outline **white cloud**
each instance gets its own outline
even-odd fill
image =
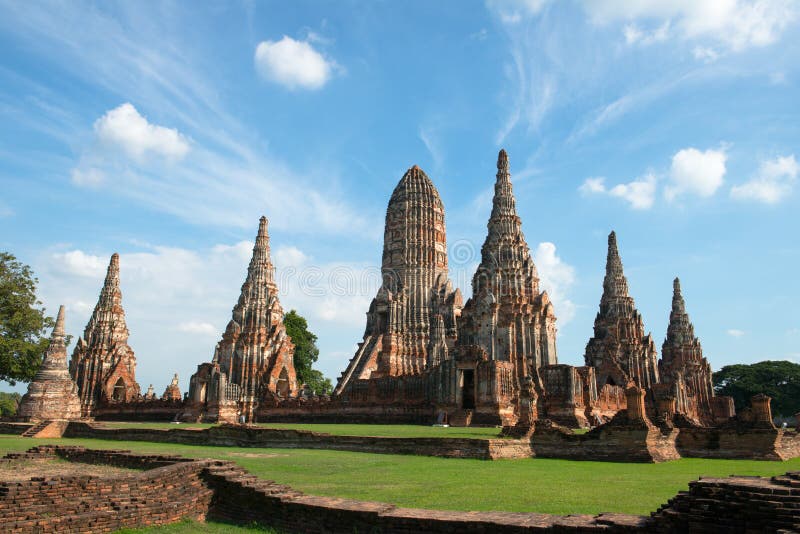
[[[631,23],[626,25],[623,30],[623,34],[627,45],[641,45],[645,46],[665,41],[670,35],[671,22],[667,20],[660,26],[650,31],[641,28],[635,24]]]
[[[307,264],[310,259],[311,258],[295,246],[280,246],[272,253],[273,263],[275,264],[276,268],[283,269],[291,267],[299,268]]]
[[[645,210],[649,209],[653,206],[655,198],[657,179],[654,173],[649,173],[638,179],[628,183],[615,185],[609,189],[605,185],[605,178],[599,177],[587,178],[579,188],[580,193],[584,195],[600,194],[604,194],[623,199],[629,203],[631,208],[638,210]]]
[[[583,0],[584,7],[594,22],[600,24],[607,24],[617,21],[629,22],[641,20],[671,23],[676,29],[676,33],[680,38],[688,40],[713,40],[736,52],[750,47],[765,46],[775,42],[791,22],[797,18],[798,12],[797,3],[792,0],[659,0]]]
[[[196,334],[208,336],[217,336],[221,335],[222,330],[207,322],[199,321],[188,321],[179,323],[176,328],[178,331],[191,334]]]
[[[606,189],[604,184],[606,179],[603,177],[588,177],[584,182],[579,188],[580,193],[585,195],[601,193],[605,193]]]
[[[540,13],[550,0],[487,0],[486,5],[489,10],[495,12],[503,23],[508,24],[517,24],[526,18],[534,16]]]
[[[55,253],[53,256],[54,263],[51,267],[59,272],[81,277],[95,278],[103,276],[108,266],[110,255],[109,258],[104,259],[94,255],[87,254],[79,249],[62,253]]]
[[[741,330],[737,329],[729,329],[725,332],[730,336],[736,338],[737,338],[741,337],[745,335],[745,332]]]
[[[95,122],[94,129],[99,141],[119,148],[130,157],[141,161],[150,153],[177,160],[184,157],[190,150],[190,144],[186,137],[173,128],[169,128],[149,123],[146,118],[141,115],[131,103],[125,103],[109,111]]]
[[[575,315],[576,305],[567,297],[575,281],[575,271],[574,267],[564,262],[557,254],[555,244],[548,242],[540,242],[532,254],[539,273],[541,289],[546,290],[554,305],[556,314],[561,325],[568,323]]]
[[[719,58],[719,53],[714,49],[710,47],[696,46],[693,50],[693,56],[698,60],[702,61],[706,63],[712,63]]]
[[[258,44],[255,53],[255,61],[256,69],[262,77],[291,89],[299,88],[308,89],[319,89],[325,85],[331,77],[336,63],[328,60],[307,41],[297,41],[285,35],[280,41],[264,41]]]
[[[794,155],[775,158],[761,163],[757,176],[744,184],[734,186],[731,190],[731,196],[736,199],[743,200],[752,200],[768,204],[776,204],[791,194],[797,178],[800,167]]]
[[[97,187],[105,183],[106,176],[102,170],[89,166],[85,168],[76,168],[71,171],[71,180],[74,185],[81,187]]]
[[[726,162],[727,156],[724,149],[716,150],[710,149],[703,151],[693,148],[687,148],[679,151],[673,156],[670,174],[670,183],[665,189],[666,199],[671,200],[682,194],[692,194],[702,197],[711,197],[723,183],[723,179],[726,172]]]

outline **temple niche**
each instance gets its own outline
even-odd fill
[[[361,380],[420,375],[448,358],[458,334],[457,323],[462,304],[460,290],[454,289],[448,277],[448,268],[444,206],[436,189],[428,176],[417,166],[413,166],[404,175],[393,191],[386,212],[382,267],[382,285],[369,307],[364,335],[355,354],[340,377],[333,394],[346,396],[365,385],[354,385]]]
[[[17,415],[24,421],[72,420],[81,418],[81,403],[78,394],[78,388],[70,375],[67,366],[67,357],[64,326],[65,310],[63,304],[59,310],[56,323],[51,335],[50,344],[45,354],[44,359],[32,382],[28,386],[27,392],[21,399]]]
[[[650,333],[645,334],[643,320],[635,306],[634,299],[629,295],[627,282],[617,247],[616,233],[612,231],[608,237],[608,249],[606,269],[600,306],[594,325],[594,335],[588,342],[585,352],[585,365],[594,367],[598,387],[612,386],[627,387],[631,382],[640,388],[647,389],[659,382],[656,347]]]
[[[254,422],[258,406],[270,398],[286,398],[297,395],[298,387],[293,360],[294,346],[283,325],[283,310],[278,299],[278,289],[274,279],[274,267],[271,261],[267,218],[262,216],[247,274],[239,299],[232,312],[232,318],[215,350],[212,362],[201,364],[190,380],[188,401],[194,404],[198,417],[210,421],[237,421],[242,415],[247,422]]]
[[[136,358],[133,350],[128,344],[129,331],[126,324],[120,287],[120,276],[119,255],[115,252],[111,258],[103,286],[96,306],[82,336],[78,340],[70,362],[70,372],[77,385],[84,416],[91,416],[96,407],[105,404],[132,402],[140,396],[140,388],[135,378]]]

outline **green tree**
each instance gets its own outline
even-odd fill
[[[28,382],[33,378],[41,363],[43,354],[49,343],[47,332],[54,324],[53,318],[47,316],[36,295],[38,280],[34,277],[30,267],[20,262],[10,253],[0,251],[0,380],[8,381],[13,386],[17,381]]]
[[[16,413],[21,396],[19,393],[14,392],[10,393],[4,392],[0,392],[0,417],[10,417],[16,415]]]
[[[732,396],[737,410],[741,409],[748,405],[752,396],[759,393],[763,393],[773,398],[771,403],[773,415],[778,416],[789,417],[800,412],[800,365],[787,361],[764,361],[753,364],[741,364],[725,366],[713,374],[713,381],[716,394]]]
[[[313,364],[317,362],[319,355],[319,350],[316,344],[317,336],[308,330],[307,320],[292,309],[284,315],[284,323],[287,333],[291,338],[295,346],[294,364],[299,384],[306,383],[316,394],[328,394],[332,391],[333,387],[330,379],[325,377],[320,371],[313,369]]]

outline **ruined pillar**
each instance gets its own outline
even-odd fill
[[[628,420],[631,422],[636,422],[645,421],[645,390],[633,385],[625,390],[626,395]]]
[[[768,424],[772,427],[771,402],[771,398],[763,393],[759,393],[751,397],[751,411],[753,419],[753,423],[758,424]]]

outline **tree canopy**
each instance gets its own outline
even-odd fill
[[[306,383],[316,394],[326,394],[331,392],[333,388],[331,380],[327,378],[318,370],[313,369],[313,364],[317,362],[319,355],[319,350],[316,344],[317,336],[308,330],[307,320],[292,309],[284,315],[284,323],[287,333],[291,338],[295,346],[294,362],[298,383]]]
[[[30,267],[20,262],[10,253],[0,251],[0,379],[14,385],[17,381],[28,382],[32,380],[42,361],[43,354],[49,343],[47,332],[54,324],[54,320],[47,316],[36,295],[38,280],[34,277]]]
[[[725,366],[713,374],[713,381],[715,390],[718,395],[727,395],[733,397],[737,411],[748,405],[752,396],[759,393],[763,393],[773,398],[771,405],[773,414],[777,416],[789,417],[800,412],[800,365],[787,361],[764,361],[753,364],[741,364]]]
[[[10,417],[15,415],[21,398],[21,394],[14,392],[10,393],[6,392],[0,392],[0,417]]]

